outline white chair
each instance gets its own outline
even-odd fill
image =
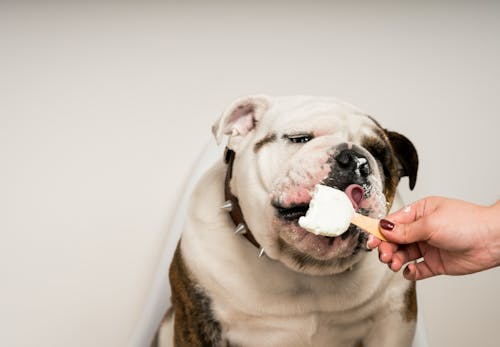
[[[195,161],[190,172],[193,174],[185,184],[182,196],[178,198],[180,202],[176,207],[175,213],[172,213],[173,218],[168,229],[168,233],[163,252],[141,316],[139,319],[135,330],[131,336],[129,343],[129,347],[148,347],[153,339],[165,312],[170,304],[170,288],[168,276],[168,269],[174,253],[176,246],[181,234],[186,216],[188,201],[196,183],[207,169],[215,162],[222,159],[224,150],[224,146],[216,147],[212,141],[208,143]],[[419,314],[419,318],[417,324],[417,330],[412,347],[428,347],[427,340],[421,314]]]

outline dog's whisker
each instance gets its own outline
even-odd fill
[[[241,223],[240,223],[235,227],[234,232],[234,234],[237,235],[241,234],[245,234],[247,231],[245,224]]]
[[[224,202],[220,207],[222,209],[228,212],[231,212],[233,207],[232,201],[228,200]]]

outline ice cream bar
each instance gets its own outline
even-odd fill
[[[299,219],[299,225],[303,228],[317,235],[333,237],[341,235],[348,229],[350,224],[352,223],[380,239],[385,240],[378,227],[379,223],[377,219],[372,218],[356,213],[353,207],[353,204],[347,195],[340,190],[325,185],[317,184],[312,194],[312,197],[307,214]]]

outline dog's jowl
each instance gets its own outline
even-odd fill
[[[191,198],[188,218],[170,270],[172,304],[163,321],[158,334],[158,345],[182,347],[205,346],[278,347],[329,346],[400,347],[411,346],[416,322],[416,304],[415,285],[379,262],[376,253],[366,249],[367,234],[351,224],[347,232],[337,237],[320,236],[307,232],[298,225],[298,219],[306,213],[314,186],[319,183],[346,191],[353,185],[362,187],[362,194],[356,202],[357,212],[376,218],[384,217],[395,202],[396,188],[401,177],[408,176],[411,189],[415,185],[419,159],[413,144],[404,136],[381,126],[375,119],[349,104],[331,98],[315,97],[272,97],[259,95],[238,99],[225,111],[212,129],[218,144],[228,135],[226,154],[202,177]]]

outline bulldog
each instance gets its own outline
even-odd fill
[[[342,236],[328,237],[310,233],[299,226],[298,219],[306,213],[314,186],[319,183],[345,191],[359,213],[376,218],[382,218],[392,206],[400,177],[408,176],[411,190],[416,182],[418,159],[415,147],[405,136],[385,129],[373,118],[351,105],[332,98],[298,96],[292,97],[271,97],[258,95],[238,99],[225,111],[212,130],[218,143],[228,134],[225,158],[213,166],[200,180],[191,198],[189,214],[169,271],[172,294],[172,305],[165,316],[157,335],[158,346],[192,347],[197,346],[288,347],[298,346],[393,347],[411,346],[416,324],[417,310],[415,284],[394,273],[378,261],[376,253],[366,249],[367,234],[352,224]]]

